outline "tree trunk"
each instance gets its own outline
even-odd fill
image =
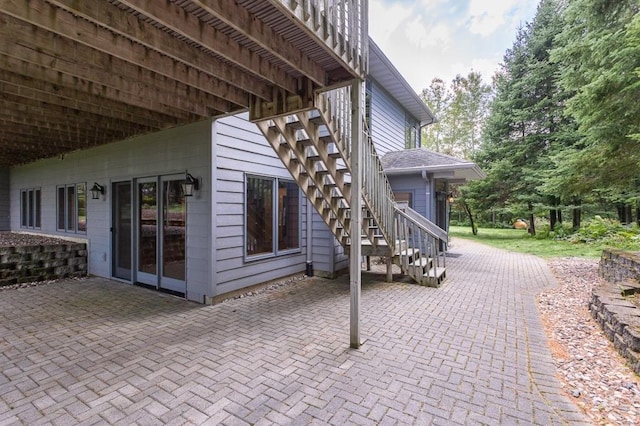
[[[619,220],[621,224],[625,225],[630,223],[631,222],[630,215],[630,206],[623,204],[619,204],[616,206]]]
[[[574,206],[572,210],[572,216],[573,222],[572,220],[573,231],[578,231],[581,225],[581,207],[579,207],[582,201],[578,200],[574,200]]]
[[[557,219],[558,223],[562,224],[562,211],[563,210],[559,209],[557,211]]]
[[[557,210],[553,209],[551,209],[550,212],[550,228],[551,230],[555,229],[555,228],[557,221]]]
[[[534,236],[536,235],[535,224],[535,216],[533,211],[533,207],[531,202],[528,203],[529,215],[529,226],[528,231],[530,235]]]
[[[468,218],[469,218],[473,236],[474,235],[477,235],[478,232],[476,223],[475,222],[472,212],[469,206],[466,202],[467,201],[462,200],[460,203],[467,214]]]

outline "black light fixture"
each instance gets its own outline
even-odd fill
[[[448,196],[448,202],[451,204],[453,204],[455,200],[453,193],[449,193]]]
[[[90,191],[92,195],[92,199],[96,200],[100,198],[100,196],[104,194],[105,191],[103,186],[99,185],[99,184],[94,182],[94,184]]]
[[[191,175],[188,171],[186,174],[186,180],[181,183],[183,193],[184,197],[193,196],[194,190],[196,191],[199,190],[199,180]]]

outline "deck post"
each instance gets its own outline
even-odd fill
[[[360,326],[361,266],[361,234],[362,212],[362,190],[361,149],[363,133],[363,127],[362,123],[363,115],[362,107],[363,103],[362,90],[362,80],[356,79],[352,82],[351,93],[351,139],[352,143],[351,160],[351,191],[350,210],[351,214],[350,235],[350,347],[358,349],[361,345]]]

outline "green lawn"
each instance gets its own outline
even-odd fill
[[[554,257],[586,257],[597,258],[601,256],[603,247],[600,245],[595,245],[581,243],[575,244],[567,241],[548,239],[538,239],[530,237],[526,230],[510,229],[501,229],[479,228],[477,237],[473,235],[470,227],[451,226],[450,231],[450,236],[455,239],[456,237],[468,239],[476,241],[502,249],[536,255],[547,258]]]

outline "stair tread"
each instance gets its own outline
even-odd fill
[[[432,259],[423,256],[415,260],[410,265],[424,267],[428,267],[431,265],[432,261]]]
[[[432,267],[428,272],[423,275],[426,278],[434,278],[434,270],[435,272],[435,276],[437,279],[441,278],[444,273],[446,272],[446,268],[444,267]]]
[[[420,253],[420,250],[418,249],[412,248],[408,248],[404,250],[402,250],[399,254],[400,256],[415,257],[415,255]]]

